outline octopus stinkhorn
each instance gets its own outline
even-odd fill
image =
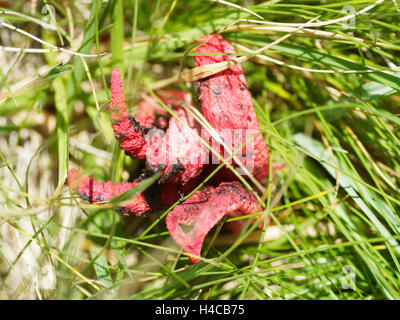
[[[191,105],[191,96],[187,92],[172,90],[157,91],[158,98],[171,109],[171,113],[162,108],[158,100],[151,95],[139,102],[138,114],[135,119],[128,112],[123,92],[121,76],[118,69],[113,69],[111,76],[111,97],[110,110],[113,130],[115,135],[126,154],[145,163],[145,169],[141,177],[157,172],[162,172],[157,184],[160,195],[158,205],[165,206],[171,205],[195,188],[210,171],[215,168],[215,157],[203,141],[215,147],[214,137],[199,124],[185,106]],[[244,148],[237,153],[241,162],[256,179],[261,181],[269,175],[269,152],[261,134],[256,135],[250,142],[248,132],[259,132],[259,125],[241,65],[237,64],[227,69],[198,81],[198,97],[201,103],[203,116],[226,144],[215,149],[222,157],[226,157],[225,148],[227,144]],[[185,252],[190,254],[192,262],[198,262],[205,235],[225,216],[234,216],[252,214],[262,209],[254,194],[241,184],[229,168],[224,166],[208,183],[174,208],[166,217],[166,225],[172,237]],[[141,178],[131,183],[98,182],[83,175],[74,169],[70,169],[68,183],[73,191],[78,193],[82,198],[91,202],[109,201],[139,183]],[[201,39],[202,43],[196,50],[197,53],[216,53],[220,55],[199,55],[194,58],[197,67],[233,59],[235,55],[222,55],[235,53],[233,47],[219,35],[206,35]],[[147,198],[145,192],[136,196],[118,209],[119,213],[140,215],[151,212],[154,206]],[[231,231],[240,232],[242,225],[240,221],[230,222]],[[239,170],[239,164],[234,159],[232,167]],[[185,232],[181,226],[186,226],[192,230]]]

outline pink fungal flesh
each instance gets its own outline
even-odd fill
[[[69,170],[68,184],[72,190],[76,192],[84,199],[90,202],[98,202],[109,201],[141,182],[123,183],[114,183],[110,181],[102,183],[94,179],[90,179],[74,169]],[[119,212],[128,214],[133,213],[140,215],[151,211],[151,209],[142,193],[132,199],[122,207],[117,208]]]
[[[173,238],[185,252],[198,256],[200,256],[203,243],[206,236],[211,229],[226,215],[234,215],[232,216],[251,214],[255,212],[260,208],[254,195],[238,182],[231,182],[229,183],[222,183],[216,188],[210,187],[197,191],[183,203],[175,207],[167,216],[166,221],[168,230]],[[187,233],[182,229],[181,225],[192,228]],[[197,262],[200,260],[196,257],[190,257],[192,262]]]
[[[199,96],[202,106],[203,115],[215,130],[221,130],[221,138],[226,140],[233,139],[234,134],[243,134],[237,145],[239,147],[247,141],[247,145],[243,149],[244,159],[241,161],[258,180],[264,179],[268,174],[269,152],[261,134],[255,137],[253,142],[250,137],[260,129],[251,97],[242,68],[239,63],[214,75],[198,81],[199,92]],[[234,48],[225,40],[219,35],[206,35],[199,41],[208,41],[196,49],[196,53],[235,53]],[[214,55],[212,56],[200,55],[194,58],[197,66],[201,66],[226,61],[237,57],[233,55]],[[239,157],[243,152],[238,152]]]

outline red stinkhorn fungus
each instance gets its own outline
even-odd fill
[[[110,109],[113,129],[122,149],[129,155],[145,162],[145,174],[158,171],[162,172],[158,185],[161,205],[168,206],[181,199],[202,181],[202,177],[216,167],[208,163],[211,154],[195,135],[201,136],[201,128],[184,106],[191,103],[190,95],[186,92],[166,90],[157,93],[159,98],[170,110],[165,110],[153,96],[148,96],[139,102],[139,111],[136,119],[129,115],[126,105],[122,87],[122,80],[118,69],[113,69],[111,77],[111,98]],[[263,138],[259,133],[252,141],[249,131],[253,134],[259,132],[259,125],[241,66],[237,64],[225,70],[199,81],[199,98],[204,116],[225,142],[235,140],[235,147],[248,143],[239,153],[239,160],[259,181],[268,176],[269,153]],[[240,184],[230,170],[224,167],[209,183],[174,208],[166,217],[166,223],[172,237],[185,252],[200,257],[203,242],[209,231],[225,216],[235,217],[254,213],[261,209],[255,195]],[[99,182],[82,175],[72,168],[69,172],[69,185],[85,199],[91,202],[109,201],[140,182],[126,183]],[[196,49],[197,53],[234,53],[234,48],[219,35],[207,35],[201,39],[206,42]],[[129,201],[119,212],[141,214],[151,211],[151,207],[143,194],[139,194]],[[198,66],[220,62],[235,58],[233,55],[223,55],[209,56],[201,55],[194,58]],[[236,233],[241,232],[243,221],[230,222],[228,227]],[[217,150],[224,156],[224,149],[218,146]],[[193,262],[199,261],[198,257],[190,257]],[[206,133],[205,138],[212,142],[210,135]],[[192,229],[186,232],[181,227]],[[238,164],[234,162],[233,166],[237,168]]]

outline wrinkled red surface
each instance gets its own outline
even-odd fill
[[[234,134],[238,132],[242,135],[242,139],[238,139],[239,142],[238,147],[247,141],[252,134],[259,131],[259,125],[243,71],[241,65],[239,64],[206,78],[198,81],[198,88],[199,100],[201,101],[203,114],[213,128],[219,130],[221,138],[227,141],[232,141]],[[247,148],[243,148],[244,159],[240,159],[243,164],[247,167],[257,180],[263,180],[268,174],[269,152],[261,134],[254,139],[254,149],[249,142]],[[206,35],[200,41],[208,40],[206,43],[196,49],[196,53],[235,53],[234,48],[219,35]],[[197,66],[201,66],[226,61],[237,57],[233,55],[217,55],[211,56],[199,55],[194,58]],[[246,129],[248,132],[249,136],[246,137]],[[238,156],[241,155],[239,151]]]
[[[259,205],[255,196],[238,182],[231,182],[227,183],[221,183],[217,188],[207,187],[196,192],[184,202],[176,207],[167,215],[166,222],[168,230],[173,238],[185,252],[200,256],[202,245],[207,234],[225,215],[233,215],[233,216],[250,214],[255,212],[260,209]],[[187,233],[182,229],[182,225],[191,228]],[[199,258],[191,257],[191,262],[198,262]]]
[[[166,104],[173,108],[176,115],[180,120],[166,114],[166,111],[159,106],[157,101],[154,97],[148,96],[139,103],[138,121],[128,114],[123,95],[121,78],[118,69],[113,69],[111,81],[112,98],[110,108],[115,136],[120,140],[120,146],[129,155],[141,160],[146,160],[146,168],[155,172],[162,170],[163,174],[160,179],[161,182],[166,182],[184,184],[201,173],[207,152],[195,135],[200,133],[200,128],[189,113],[179,106],[183,103],[190,103],[190,97],[187,93],[169,90],[163,91],[159,98]],[[163,130],[157,130],[157,126],[166,129],[165,134]],[[153,130],[148,129],[155,126]]]
[[[148,145],[146,140],[144,131],[136,120],[130,117],[126,106],[124,97],[121,77],[119,69],[113,68],[111,76],[111,99],[110,108],[112,124],[115,136],[119,141],[120,147],[129,155],[138,159],[145,159]]]
[[[179,120],[173,117],[170,118],[168,128],[164,134],[160,129],[152,137],[147,154],[146,161],[147,166],[153,168],[154,172],[159,168],[163,168],[163,175],[160,182],[166,182],[184,185],[189,181],[201,174],[204,163],[208,153],[205,148],[195,136],[200,134],[200,129],[194,120],[192,116],[180,107],[173,110]]]
[[[69,170],[68,184],[72,190],[78,193],[84,199],[90,202],[98,202],[109,201],[138,184],[140,182],[124,183],[114,183],[110,181],[102,183],[94,179],[90,179],[74,169]],[[128,214],[133,213],[140,215],[152,211],[143,194],[139,194],[122,207],[118,207],[118,212]]]
[[[139,102],[137,119],[130,116],[127,109],[123,92],[121,76],[118,69],[112,69],[111,86],[112,91],[110,109],[113,129],[122,149],[129,155],[145,162],[146,170],[154,172],[162,171],[159,182],[160,194],[160,201],[163,206],[170,206],[196,187],[211,170],[216,166],[208,163],[210,153],[197,138],[196,134],[206,139],[213,145],[213,140],[208,136],[201,135],[200,126],[186,110],[183,106],[191,103],[190,95],[186,92],[167,90],[157,92],[158,97],[175,113],[179,120],[173,117],[159,105],[158,100],[149,95]],[[172,237],[185,252],[200,256],[204,239],[210,230],[225,216],[234,217],[251,214],[261,209],[254,195],[237,181],[236,177],[227,167],[223,167],[206,185],[167,214],[166,223]],[[199,98],[204,116],[224,141],[235,141],[235,147],[241,146],[249,137],[248,132],[255,133],[260,129],[251,98],[241,66],[237,65],[199,81]],[[79,193],[83,198],[92,202],[110,200],[138,183],[114,183],[108,182],[102,183],[82,175],[77,170],[69,170],[69,183],[72,189]],[[236,156],[259,181],[268,176],[269,153],[262,136],[258,134],[253,143],[249,143]],[[210,40],[196,49],[197,53],[235,53],[233,47],[220,36],[207,35],[200,40]],[[132,199],[120,212],[142,214],[152,210],[141,193]],[[195,61],[198,66],[234,59],[234,56],[216,56],[196,56]],[[227,223],[227,227],[235,233],[240,233],[246,220]],[[224,149],[218,147],[221,155],[224,156]],[[198,258],[191,258],[192,262],[197,262]],[[273,165],[275,169],[283,165]],[[185,232],[185,228],[191,229]]]

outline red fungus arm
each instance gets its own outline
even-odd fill
[[[94,179],[90,179],[75,169],[69,170],[68,184],[74,192],[76,192],[85,200],[92,202],[98,202],[109,201],[141,182],[123,183],[114,183],[110,181],[102,183]],[[137,215],[141,215],[150,211],[151,209],[146,200],[143,194],[139,194],[122,207],[117,207],[117,212],[125,214],[129,214],[133,213]]]
[[[236,146],[238,147],[247,141],[255,133],[259,131],[259,125],[241,65],[238,64],[209,77],[198,81],[199,100],[201,101],[203,114],[213,128],[220,132],[220,137],[226,141],[232,140],[235,134],[243,135]],[[261,134],[254,139],[254,144],[250,141],[242,152],[237,153],[239,157],[243,153],[245,156],[239,159],[250,171],[254,175],[256,179],[261,180],[268,175],[269,152]],[[219,35],[206,35],[200,41],[208,40],[206,43],[196,49],[196,53],[235,53],[234,48]],[[230,55],[217,55],[211,56],[199,55],[194,58],[197,66],[211,64],[229,60],[236,58],[236,56]]]
[[[172,237],[183,250],[185,252],[200,256],[202,245],[207,234],[225,215],[230,215],[234,216],[251,214],[261,209],[254,195],[238,182],[230,182],[228,183],[222,183],[216,188],[210,187],[197,191],[183,203],[175,207],[167,216],[166,221],[167,227]],[[185,233],[181,226],[182,225],[192,229]],[[198,258],[191,257],[191,262],[199,262]]]
[[[119,69],[113,68],[111,76],[111,101],[110,106],[112,125],[115,136],[119,141],[120,147],[129,155],[138,159],[143,159],[145,158],[148,145],[145,136],[145,131],[135,119],[129,115],[126,105],[123,90],[122,81]]]

